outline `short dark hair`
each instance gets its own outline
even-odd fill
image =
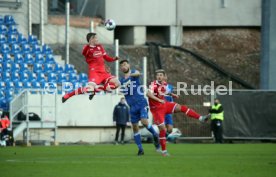
[[[89,42],[90,38],[96,36],[96,33],[92,32],[88,33],[86,36],[87,42]]]
[[[126,59],[124,59],[119,62],[120,65],[124,63],[124,62],[128,63],[130,62]]]
[[[162,73],[165,75],[166,75],[166,74],[165,70],[161,69],[157,69],[155,72],[155,74]]]

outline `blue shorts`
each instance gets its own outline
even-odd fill
[[[131,123],[135,124],[139,122],[141,119],[142,118],[146,118],[147,120],[148,116],[148,106],[146,105],[142,105],[144,106],[135,106],[130,108]]]
[[[165,125],[173,125],[173,123],[172,114],[166,114],[165,117]]]

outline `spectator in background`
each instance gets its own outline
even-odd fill
[[[0,122],[0,145],[2,146],[6,146],[6,142],[5,138],[8,134],[8,130],[7,129],[10,125],[10,121],[8,117],[6,116],[2,116],[3,114],[3,109],[0,108],[0,119],[1,117]]]
[[[116,129],[115,144],[118,144],[118,140],[120,131],[121,129],[121,143],[124,144],[125,129],[127,124],[129,121],[130,114],[129,113],[129,109],[127,105],[126,106],[125,98],[121,98],[120,102],[115,106],[113,114],[113,120],[116,125]]]
[[[224,119],[224,113],[222,105],[220,103],[219,99],[216,98],[214,102],[214,104],[209,111],[209,112],[211,115],[211,129],[213,132],[215,139],[215,143],[223,143],[223,130],[222,123]]]

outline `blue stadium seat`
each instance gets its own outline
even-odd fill
[[[11,50],[8,44],[6,43],[5,43],[1,45],[1,53],[4,54],[12,52],[11,51]]]
[[[77,74],[73,73],[69,73],[69,81],[72,82],[77,82],[78,80],[78,78]]]
[[[65,72],[70,73],[75,73],[74,65],[70,64],[66,64],[65,67]]]
[[[7,39],[6,35],[2,34],[0,34],[0,44],[2,44],[7,43]]]
[[[9,63],[7,62],[11,63],[12,62],[12,58],[10,54],[11,53],[6,53],[3,55],[3,59],[5,63],[6,62]]]
[[[43,67],[41,63],[34,63],[34,65],[33,72],[38,73],[44,72],[43,71]]]
[[[88,81],[88,77],[86,73],[80,73],[79,76],[79,82],[83,83],[87,83]]]
[[[23,82],[15,82],[14,84],[15,88],[15,92],[16,94],[20,93],[23,89]]]
[[[29,77],[28,81],[30,82],[34,82],[37,81],[37,74],[32,72],[33,73],[29,73]]]
[[[48,54],[47,56],[46,54],[46,58],[45,62],[51,64],[55,64],[56,63],[53,55],[52,54]]]
[[[2,24],[1,26],[0,24],[0,34],[4,34],[4,35],[8,33],[8,29],[7,26]]]
[[[47,76],[47,81],[50,82],[57,82],[57,75],[54,73],[48,73]]]
[[[29,80],[29,73],[27,72],[20,72],[20,81],[23,82],[28,82]]]
[[[20,46],[16,43],[12,44],[12,50],[11,51],[14,55],[20,53],[21,51],[21,50]]]
[[[10,72],[3,72],[2,75],[4,83],[5,81],[6,83],[11,81],[12,80]]]
[[[57,83],[59,83],[68,82],[67,75],[66,73],[60,73],[59,72],[58,77]]]
[[[28,37],[28,43],[32,45],[38,44],[38,41],[36,36],[30,35]]]
[[[29,65],[33,65],[34,64],[34,60],[32,55],[30,54],[26,54],[24,59],[24,63],[25,63]]]
[[[4,90],[0,90],[0,107],[5,99],[5,95]],[[1,108],[2,108],[2,107],[1,106]]]
[[[4,24],[4,18],[1,14],[0,17],[0,25]]]
[[[15,87],[14,83],[11,81],[7,82],[6,83],[6,89],[14,89]]]
[[[11,89],[7,89],[5,92],[5,97],[8,104],[13,98],[14,94],[14,88],[10,88]]]
[[[12,64],[14,63],[10,62],[6,62],[2,63],[3,65],[3,71],[7,72],[11,72],[12,70]]]
[[[28,43],[27,39],[22,35],[24,34],[19,34],[18,37],[18,43],[22,44],[20,45],[27,44]]]
[[[6,83],[4,81],[0,81],[0,90],[5,90],[6,86]]]
[[[4,62],[4,60],[2,54],[0,54],[0,63]]]
[[[35,63],[43,64],[44,62],[44,55],[40,53],[38,54],[36,54],[35,61]]]
[[[10,44],[15,44],[16,43],[17,45],[17,35],[13,34],[9,34],[11,35],[8,35],[8,41],[6,41]]]
[[[27,54],[31,53],[31,48],[29,44],[22,44],[22,52],[23,54]]]
[[[45,74],[41,72],[42,73],[37,73],[37,81],[40,82],[46,82],[46,78]]]
[[[13,63],[12,66],[12,72],[15,73],[16,72],[20,72],[20,64],[18,63]]]
[[[34,81],[32,82],[31,82],[33,90],[34,89],[41,89],[41,85],[40,82]],[[32,91],[31,93],[40,93],[38,92]]]
[[[15,63],[19,63],[19,64],[24,62],[24,58],[22,54],[18,53],[14,55],[14,61]]]
[[[50,73],[54,72],[54,69],[52,64],[47,63],[45,64],[44,65],[44,73]]]
[[[41,50],[40,45],[36,44],[34,45],[32,45],[32,53],[35,54],[41,54],[42,53]]]
[[[10,25],[8,29],[8,33],[11,34],[18,34],[17,26],[15,25]]]
[[[12,15],[5,15],[4,18],[4,23],[7,25],[15,25],[16,24],[14,19]]]
[[[60,73],[64,72],[63,68],[60,64],[56,64],[55,67],[55,71],[56,73]]]
[[[20,76],[19,72],[13,72],[12,75],[12,81],[15,83],[20,81]]]
[[[28,89],[32,88],[31,82],[25,81],[23,83],[23,87],[24,89]]]
[[[53,50],[46,44],[44,44],[42,48],[42,53],[46,55],[54,53],[53,52]]]
[[[29,72],[28,64],[27,64],[23,62],[23,63],[20,64],[20,70],[21,74],[23,72]]]

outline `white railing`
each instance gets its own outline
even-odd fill
[[[13,99],[10,103],[10,116],[11,124],[10,128],[13,129],[15,139],[20,133],[21,133],[26,130],[26,136],[24,136],[24,139],[28,144],[29,142],[30,129],[34,128],[49,129],[53,129],[54,131],[54,142],[56,142],[57,128],[57,118],[56,120],[57,111],[56,94],[45,94],[43,89],[25,89],[13,98]],[[29,116],[30,110],[33,109],[37,110],[40,114],[40,121],[30,121]],[[45,109],[52,109],[54,113],[54,114],[51,115],[51,121],[47,120],[45,117]],[[21,121],[16,119],[20,112],[23,112],[26,116],[26,120]],[[33,99],[28,99],[31,94],[33,95],[34,94],[40,98],[35,100]],[[52,97],[52,100],[47,99],[48,104],[45,104],[45,97],[50,98],[48,97]],[[15,127],[16,123],[18,125]]]

